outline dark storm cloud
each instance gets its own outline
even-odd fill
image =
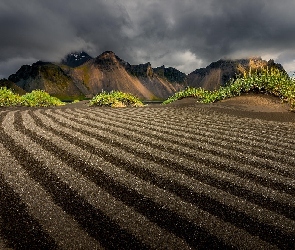
[[[276,1],[272,0],[257,0],[253,1],[231,0],[220,1],[216,0],[163,0],[159,1],[153,0],[90,0],[86,1],[78,0],[65,1],[55,0],[29,0],[25,2],[18,0],[5,0],[0,2],[0,76],[7,76],[12,73],[24,63],[31,63],[38,60],[58,61],[66,54],[72,51],[85,50],[94,57],[106,50],[111,50],[130,63],[144,63],[149,61],[155,66],[166,65],[175,67],[188,73],[197,68],[224,57],[234,58],[252,56],[261,56],[267,59],[272,58],[277,59],[288,67],[295,67],[293,58],[287,55],[295,55],[295,17],[294,12],[295,4],[293,0]]]

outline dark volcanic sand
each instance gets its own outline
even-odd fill
[[[84,102],[53,108],[0,108],[0,248],[25,249],[170,249],[277,249],[293,249],[295,242],[295,147],[294,131],[295,113],[289,112],[288,107],[272,96],[250,94],[211,104],[198,104],[195,99],[187,98],[165,106],[157,104],[138,108],[110,108],[90,107]]]

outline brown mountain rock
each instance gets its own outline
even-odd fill
[[[263,67],[276,67],[280,69],[280,70],[284,70],[280,64],[276,64],[273,60],[267,61],[263,60],[258,57],[253,57],[255,58],[232,60],[220,60],[216,62],[211,63],[210,65],[205,68],[198,69],[194,71],[188,75],[188,85],[194,87],[201,87],[208,90],[213,90],[217,89],[221,86],[224,86],[230,79],[242,74],[246,71],[246,72],[250,70],[250,68],[253,70],[259,70]]]
[[[31,65],[25,65],[20,68],[17,72],[9,77],[9,80],[15,83],[19,87],[28,92],[38,89],[43,90],[47,92],[51,95],[55,96],[62,99],[71,99],[78,98],[82,96],[80,89],[74,84],[72,80],[61,67],[52,63],[38,61],[30,66]]]
[[[64,100],[68,100],[87,97],[90,98],[102,91],[108,91],[117,90],[133,94],[144,100],[153,100],[164,99],[185,87],[177,83],[171,83],[166,77],[155,74],[150,63],[135,65],[131,65],[118,57],[111,51],[107,51],[95,58],[91,58],[81,53],[77,54],[73,53],[67,57],[67,61],[63,61],[61,64],[56,64],[44,62],[38,62],[31,65],[24,65],[14,74],[9,77],[10,81],[23,90],[30,92],[35,89],[42,89],[52,95],[60,98]],[[74,63],[77,58],[77,63],[73,66],[68,66]],[[85,63],[80,64],[84,59]]]
[[[180,85],[173,84],[164,77],[162,78],[153,72],[153,69],[150,63],[135,65],[131,65],[118,57],[111,51],[106,51],[99,56],[76,68],[71,71],[72,78],[77,80],[85,85],[88,91],[87,95],[93,95],[102,91],[106,91],[117,90],[133,94],[144,100],[151,100],[164,99],[173,94],[184,87]]]

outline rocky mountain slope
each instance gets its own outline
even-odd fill
[[[181,84],[173,84],[163,77],[161,77],[154,73],[150,63],[138,65],[131,65],[121,59],[112,52],[110,51],[106,51],[99,56],[76,68],[71,70],[70,73],[71,77],[84,84],[88,90],[88,95],[99,92],[103,90],[110,91],[115,89],[120,91],[132,93],[145,100],[162,99],[166,98],[183,87]]]
[[[6,79],[0,79],[0,87],[5,87],[12,90],[15,94],[16,93],[20,95],[24,95],[27,92],[18,86],[13,82]]]
[[[224,86],[230,79],[242,74],[246,71],[246,72],[250,70],[250,68],[253,70],[259,70],[263,67],[275,67],[280,69],[284,71],[282,65],[274,63],[274,60],[265,61],[258,57],[253,58],[233,60],[220,60],[216,62],[211,63],[210,65],[205,68],[201,68],[194,71],[188,75],[188,85],[194,87],[201,87],[208,90],[213,90],[217,89],[221,86]]]
[[[178,82],[176,77],[171,83],[168,77],[163,74],[157,74],[152,67],[150,63],[138,65],[131,65],[120,58],[110,51],[106,51],[96,58],[92,58],[86,54],[80,53],[81,54],[74,53],[69,55],[59,64],[44,62],[37,62],[30,66],[26,65],[22,66],[17,72],[9,77],[9,81],[14,83],[21,88],[28,92],[37,89],[42,89],[52,95],[62,99],[89,98],[102,91],[118,90],[134,94],[144,100],[153,100],[164,99],[176,92],[184,88],[184,82]]]
[[[39,89],[44,90],[50,94],[57,97],[61,99],[73,99],[78,98],[83,96],[83,94],[79,87],[74,83],[72,78],[59,66],[52,63],[39,61],[31,65],[24,65],[13,75],[9,76],[8,80],[12,81],[19,87],[23,89],[27,92],[31,92],[32,90]]]

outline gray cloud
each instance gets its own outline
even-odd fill
[[[181,1],[173,0],[123,0],[90,0],[86,1],[78,0],[65,1],[53,0],[29,0],[25,2],[18,0],[5,0],[0,2],[0,77],[5,77],[14,72],[24,63],[32,63],[37,60],[58,61],[66,54],[73,51],[84,50],[95,57],[106,50],[112,50],[121,58],[131,63],[144,63],[149,61],[155,66],[165,65],[175,67],[187,73],[197,68],[202,67],[215,60],[226,57],[235,58],[253,56],[261,56],[266,59],[272,58],[283,64],[289,70],[295,69],[295,61],[287,55],[295,55],[295,17],[294,13],[295,4],[293,0],[276,1],[272,0],[227,0],[223,1],[215,0],[185,0]]]

